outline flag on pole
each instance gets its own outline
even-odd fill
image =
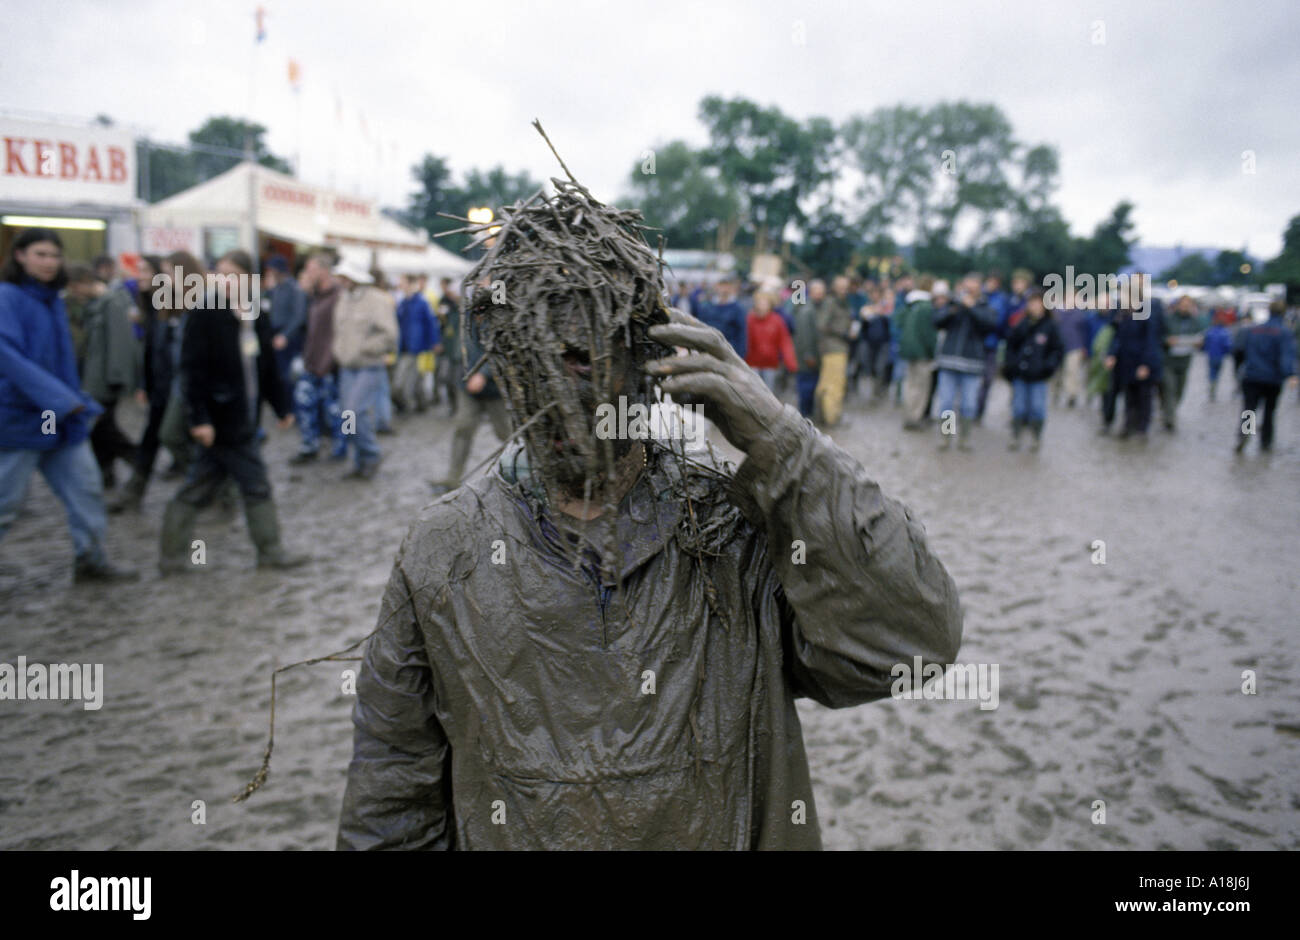
[[[266,37],[265,21],[265,10],[263,6],[258,6],[255,13],[256,29],[256,42],[260,43],[264,41]]]

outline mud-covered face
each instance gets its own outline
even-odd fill
[[[662,264],[645,239],[640,212],[603,205],[574,180],[551,179],[556,191],[550,198],[540,192],[529,199],[501,209],[493,228],[483,227],[475,233],[490,244],[481,261],[467,274],[469,335],[489,357],[496,382],[507,401],[511,419],[527,447],[530,463],[548,490],[560,489],[570,497],[612,492],[618,458],[634,449],[637,439],[623,439],[634,432],[624,421],[615,435],[597,412],[605,404],[624,414],[633,405],[653,402],[653,380],[641,370],[645,362],[671,354],[671,349],[647,338],[650,325],[667,322]]]
[[[643,371],[644,363],[671,351],[646,337],[644,324],[626,321],[621,325],[594,316],[589,304],[555,298],[520,330],[518,322],[490,313],[480,324],[480,335],[490,351],[494,374],[518,427],[535,418],[524,434],[531,465],[548,484],[573,497],[580,498],[590,489],[595,490],[616,462],[638,442],[625,436],[597,436],[601,405],[611,405],[617,415],[636,402],[648,406],[653,400],[652,381]]]

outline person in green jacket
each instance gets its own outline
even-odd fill
[[[575,184],[558,181],[556,195],[506,214],[496,245],[466,279],[503,282],[505,304],[477,291],[463,314],[483,342],[519,438],[491,468],[423,509],[398,553],[357,678],[353,746],[337,841],[340,849],[472,850],[571,849],[717,850],[818,849],[822,844],[796,699],[804,696],[834,709],[910,693],[898,673],[926,675],[952,661],[961,640],[962,614],[956,588],[912,511],[883,493],[866,468],[776,397],[718,330],[666,304],[658,260],[629,213],[598,203]],[[687,459],[680,442],[632,432],[603,436],[594,412],[623,396],[645,409],[661,391],[681,405],[701,404],[710,422],[747,457],[740,469]]]
[[[92,428],[90,440],[106,489],[116,486],[115,461],[121,459],[134,466],[137,448],[126,436],[116,421],[115,410],[120,399],[131,394],[139,385],[140,350],[132,329],[131,314],[136,306],[124,287],[110,288],[95,276],[89,265],[70,265],[68,271],[68,295],[85,304],[82,322],[85,336],[84,359],[81,368],[83,390],[105,409]]]
[[[1163,345],[1165,352],[1161,382],[1159,388],[1164,429],[1171,432],[1176,431],[1176,413],[1183,396],[1188,372],[1195,352],[1201,346],[1206,326],[1205,320],[1199,314],[1195,299],[1188,295],[1183,295],[1176,302],[1171,313],[1164,318],[1165,330]]]
[[[925,275],[917,280],[918,288],[906,294],[905,303],[893,313],[893,329],[899,340],[899,358],[905,365],[903,393],[903,430],[920,430],[924,427],[926,406],[929,398],[937,338],[933,314],[936,308],[947,304],[950,289],[946,283]]]

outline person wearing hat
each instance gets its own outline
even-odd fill
[[[382,395],[387,394],[386,357],[397,350],[398,330],[395,301],[387,292],[375,286],[373,276],[366,268],[349,259],[343,259],[332,272],[344,285],[334,312],[333,354],[339,368],[339,389],[345,442],[350,436],[355,446],[353,468],[344,478],[366,480],[373,477],[382,458],[376,435]]]

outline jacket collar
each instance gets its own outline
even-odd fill
[[[664,451],[648,440],[649,464],[619,505],[615,522],[615,536],[621,558],[619,576],[622,581],[663,550],[676,531],[682,515],[682,504],[673,494],[669,478],[658,460]],[[540,482],[532,475],[525,446],[517,442],[506,448],[493,473],[505,487],[525,520],[535,546],[544,556],[565,566],[573,565],[573,549],[558,525]],[[602,581],[609,576],[608,567],[618,559],[600,559],[593,550],[583,554],[591,564],[603,568]]]

